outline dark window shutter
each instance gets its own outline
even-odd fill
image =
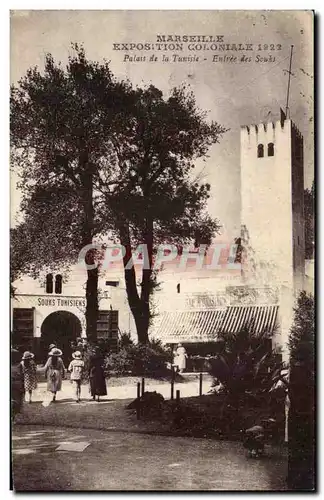
[[[50,294],[53,293],[53,275],[51,274],[47,274],[46,279],[46,293]]]
[[[62,275],[56,275],[55,280],[55,293],[57,294],[61,294],[62,292]]]

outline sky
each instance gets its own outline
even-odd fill
[[[209,212],[220,220],[226,234],[231,238],[237,236],[240,230],[240,126],[278,120],[280,107],[285,108],[286,104],[290,49],[293,44],[292,70],[289,106],[290,116],[304,136],[305,162],[305,187],[310,187],[314,177],[313,132],[313,20],[311,11],[85,11],[14,11],[11,15],[11,51],[10,55],[11,71],[11,83],[16,84],[30,66],[44,67],[44,55],[48,52],[64,64],[71,52],[71,41],[83,44],[88,58],[100,61],[104,59],[110,60],[113,73],[120,78],[128,78],[135,84],[142,85],[151,83],[158,87],[167,95],[173,87],[184,83],[189,84],[196,97],[198,106],[208,112],[208,119],[216,121],[229,130],[211,150],[205,162],[197,162],[197,171],[203,171],[204,181],[211,183],[211,198],[208,205]],[[218,36],[223,37],[223,42],[231,44],[253,44],[253,51],[238,51],[231,50],[221,53],[211,50],[189,51],[187,43],[183,43],[183,51],[158,51],[156,47],[149,51],[137,51],[113,50],[113,44],[130,43],[156,43],[158,35]],[[213,62],[214,54],[243,57],[252,57],[251,62]],[[184,62],[162,62],[162,55],[171,57],[175,53],[182,57],[198,56],[200,61]],[[17,177],[12,177],[11,209],[13,218],[19,205],[19,192],[13,188]],[[125,55],[147,56],[144,62],[124,61]],[[269,50],[257,51],[259,44],[277,47],[281,44],[281,50]],[[271,53],[272,62],[256,62],[257,56],[268,57]],[[155,63],[148,60],[151,54],[159,57]]]

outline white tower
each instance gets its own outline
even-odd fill
[[[247,261],[248,271],[245,277],[251,283],[278,287],[281,291],[280,307],[282,344],[286,343],[292,318],[292,309],[296,293],[303,288],[303,281],[305,269],[304,211],[303,138],[294,123],[281,112],[281,120],[264,124],[241,127],[241,216],[243,244],[251,250],[246,259],[253,257],[254,264],[251,269],[251,262]]]

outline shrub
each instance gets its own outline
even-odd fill
[[[131,334],[126,332],[122,332],[120,336],[118,342],[118,348],[121,349],[125,347],[126,348],[134,344],[133,340],[131,338]]]
[[[125,374],[140,375],[150,375],[154,377],[160,377],[165,375],[168,373],[167,364],[172,358],[171,353],[168,349],[164,348],[161,342],[154,340],[147,344],[135,344],[131,342],[124,344],[122,348],[116,353],[112,353],[106,357],[106,366],[108,371],[121,375]]]
[[[232,397],[237,400],[245,394],[257,395],[263,393],[268,393],[273,383],[273,376],[275,371],[281,367],[281,363],[276,358],[276,356],[269,345],[269,339],[267,333],[255,334],[253,330],[253,325],[248,325],[236,334],[227,334],[222,336],[223,344],[220,354],[210,360],[210,366],[209,373],[222,384],[223,390]]]
[[[132,358],[130,354],[130,348],[123,347],[116,353],[112,353],[108,355],[105,359],[105,367],[109,372],[113,372],[118,375],[130,374],[133,373],[133,362]]]
[[[160,415],[162,411],[163,406],[164,398],[160,393],[147,391],[139,398],[141,399],[136,399],[130,403],[127,407],[127,409],[137,409],[139,405],[142,416],[147,416]]]

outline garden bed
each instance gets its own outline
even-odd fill
[[[169,432],[173,435],[199,437],[210,437],[219,439],[234,440],[241,440],[242,436],[241,430],[247,429],[253,425],[261,423],[263,419],[271,418],[275,418],[277,422],[277,429],[275,440],[278,442],[282,441],[284,436],[284,409],[280,407],[274,414],[270,407],[261,400],[255,402],[255,404],[250,404],[247,400],[237,408],[227,405],[226,395],[205,395],[200,397],[191,397],[181,399],[179,403],[174,400],[164,401],[157,412],[155,407],[141,416],[142,419],[149,421],[159,421],[163,429],[169,426]]]

